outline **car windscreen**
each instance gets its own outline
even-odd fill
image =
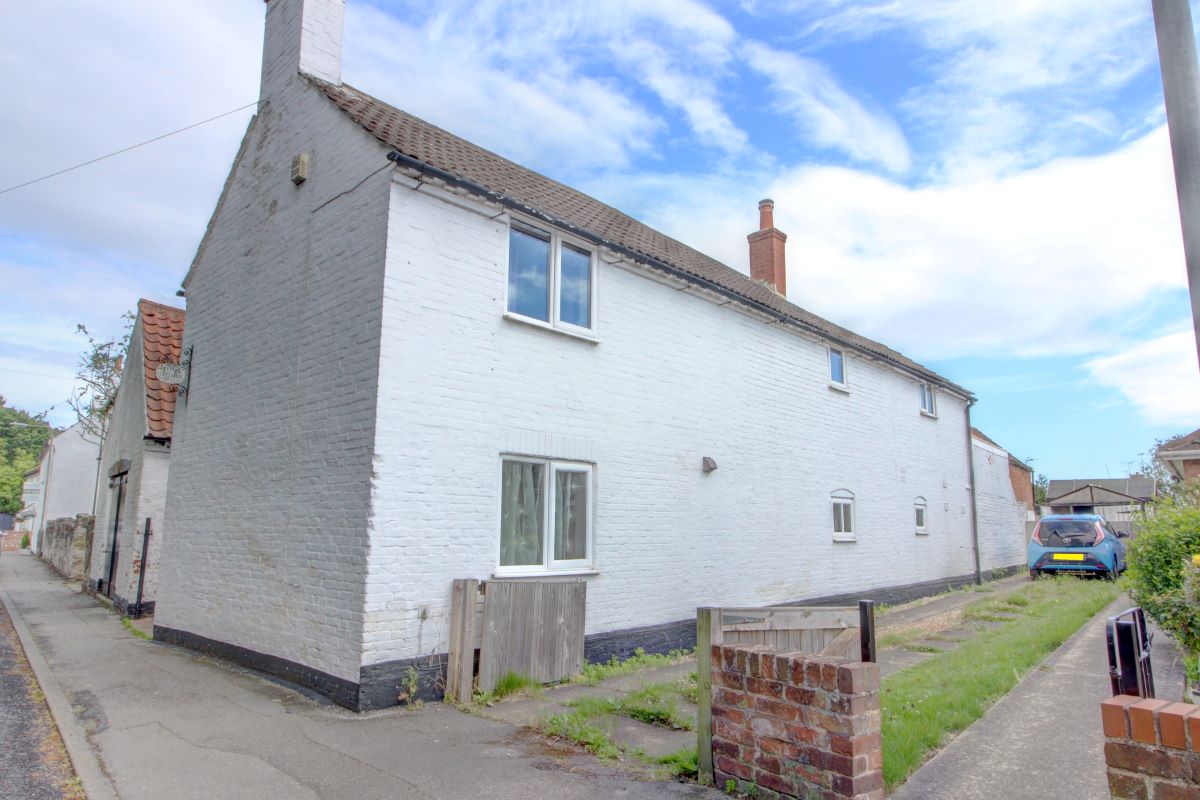
[[[1094,543],[1096,534],[1095,522],[1091,520],[1067,519],[1044,519],[1041,523],[1040,538],[1044,546],[1051,547],[1085,547],[1090,546]]]

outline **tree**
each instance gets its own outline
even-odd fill
[[[46,421],[43,415],[32,415],[7,405],[4,398],[0,395],[0,513],[15,513],[20,510],[24,474],[34,467],[43,447],[56,432]]]
[[[1176,437],[1169,437],[1165,439],[1156,439],[1154,445],[1149,450],[1139,454],[1140,461],[1138,473],[1153,479],[1157,496],[1163,498],[1171,498],[1180,499],[1179,494],[1183,489],[1183,485],[1167,467],[1155,457],[1157,450],[1164,444]]]
[[[1033,481],[1035,504],[1039,506],[1046,505],[1047,503],[1049,478],[1044,474],[1039,472],[1034,473]]]
[[[75,412],[85,435],[102,442],[106,433],[108,421],[120,382],[124,357],[128,348],[135,317],[132,312],[127,312],[121,316],[125,323],[122,334],[106,341],[94,338],[84,324],[78,324],[76,332],[82,334],[87,340],[89,349],[80,355],[75,388],[69,403]]]

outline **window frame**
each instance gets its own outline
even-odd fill
[[[843,348],[830,345],[826,345],[827,355],[827,371],[830,388],[845,392],[849,392],[848,375],[848,362],[847,351]],[[842,381],[840,382],[834,379],[833,374],[833,359],[834,353],[837,353],[841,360]]]
[[[928,504],[924,497],[916,497],[913,504],[914,510],[914,517],[915,533],[919,535],[927,535],[929,531],[928,528]]]
[[[829,496],[831,509],[833,514],[833,541],[838,542],[851,542],[856,541],[856,522],[855,497],[853,492],[845,489],[840,489],[832,491]],[[843,509],[841,515],[842,532],[837,530],[839,522],[839,509]],[[849,524],[846,531],[847,520]]]
[[[581,238],[564,233],[552,226],[512,214],[507,227],[506,254],[503,299],[503,317],[538,327],[559,331],[583,338],[595,339],[597,335],[598,311],[597,307],[599,264],[598,250],[595,245]],[[546,234],[549,238],[550,262],[548,266],[549,299],[548,308],[549,320],[543,320],[510,310],[511,238],[514,227],[519,230],[524,228],[529,235]],[[589,309],[590,327],[579,326],[561,319],[562,251],[565,246],[589,254]]]
[[[498,577],[517,577],[594,572],[595,519],[595,478],[594,463],[503,453],[499,457],[496,541],[493,576]],[[504,466],[507,461],[543,465],[542,558],[539,564],[501,565],[504,512]],[[555,531],[556,475],[560,472],[582,473],[587,475],[586,522],[586,556],[581,559],[554,559]]]
[[[919,381],[918,386],[920,405],[920,413],[924,416],[932,418],[937,418],[937,407],[935,387],[932,382],[926,381]]]

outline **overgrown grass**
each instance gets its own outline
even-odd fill
[[[121,619],[121,624],[129,633],[135,637],[144,640],[152,639],[150,635],[133,625],[132,619],[123,616]]]
[[[649,724],[680,730],[693,730],[695,718],[689,713],[683,713],[679,708],[678,701],[688,689],[688,681],[677,681],[651,684],[620,698],[588,696],[569,701],[568,705],[576,713],[587,719],[610,715],[622,715]],[[695,692],[695,685],[691,683],[691,691]]]
[[[937,655],[919,664],[886,677],[882,689],[884,776],[888,790],[898,786],[945,738],[966,728],[1091,617],[1115,599],[1119,591],[1113,582],[1080,580],[1070,576],[1028,584],[1021,592],[1003,601],[982,601],[973,611],[975,620],[993,618],[1004,623],[995,629],[985,630],[953,650]],[[996,616],[1000,611],[1018,616],[1012,619]]]
[[[571,713],[555,715],[547,719],[542,726],[543,733],[552,736],[557,736],[583,746],[603,761],[615,761],[621,756],[621,750],[608,733],[591,722],[589,716],[580,711],[575,711]]]
[[[622,662],[614,656],[607,662],[585,664],[580,674],[574,678],[571,682],[589,685],[593,685],[603,680],[632,673],[641,670],[672,665],[680,662],[692,656],[693,651],[675,650],[665,654],[648,654],[641,648],[637,648],[632,656]]]
[[[697,751],[695,747],[690,747],[679,750],[658,759],[657,763],[666,768],[668,777],[679,777],[694,779],[698,771],[698,764]]]
[[[529,676],[510,671],[500,677],[494,689],[490,692],[476,694],[475,701],[482,704],[488,704],[518,693],[536,693],[541,691],[543,687],[537,680]]]

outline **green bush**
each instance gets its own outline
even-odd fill
[[[1200,604],[1196,595],[1200,590],[1200,579],[1194,577],[1185,591],[1185,576],[1196,569],[1190,566],[1192,556],[1200,553],[1200,498],[1194,490],[1181,492],[1181,497],[1158,501],[1148,513],[1139,515],[1136,521],[1137,537],[1129,542],[1127,557],[1127,587],[1132,598],[1159,626],[1177,638],[1190,653],[1200,652]]]
[[[30,545],[30,538],[27,532],[21,536],[20,540],[19,545],[21,549],[28,549]]]

